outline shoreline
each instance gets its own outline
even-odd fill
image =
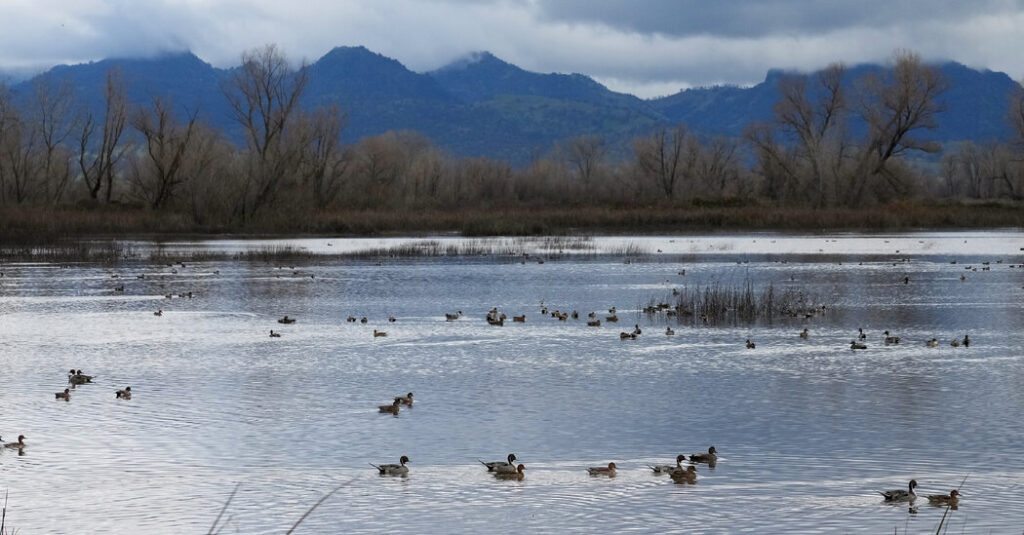
[[[247,224],[199,226],[185,223],[183,215],[141,210],[110,208],[97,209],[9,207],[0,212],[0,247],[53,244],[85,238],[103,239],[133,237],[158,241],[173,239],[319,237],[355,238],[364,237],[419,237],[442,236],[465,237],[528,236],[647,235],[714,234],[739,232],[792,233],[821,233],[852,232],[863,233],[992,230],[1024,230],[1024,204],[947,202],[924,204],[896,203],[861,209],[823,209],[768,206],[715,207],[671,206],[629,207],[543,207],[454,210],[358,210],[313,214],[300,218],[269,218]]]

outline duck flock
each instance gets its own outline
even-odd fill
[[[698,479],[698,464],[713,469],[719,461],[717,449],[712,445],[704,452],[676,456],[674,462],[643,467],[655,475],[664,475],[677,484],[696,484]],[[540,302],[540,317],[560,322],[581,321],[588,327],[618,324],[620,320],[616,306],[608,308],[607,313],[594,311],[581,314],[577,310],[565,311],[558,309],[551,310]],[[477,461],[497,480],[521,481],[525,479],[527,467],[514,454],[510,452],[504,461]],[[77,387],[93,388],[95,376],[87,375],[80,369],[70,369],[67,376],[68,387],[54,393],[56,401],[69,402]],[[396,463],[369,464],[382,476],[407,477],[410,472],[408,456],[401,455]],[[884,502],[914,502],[918,497],[916,480],[910,480],[906,489],[879,491]],[[398,416],[400,411],[412,409],[414,402],[413,391],[393,398],[392,402],[377,407],[379,413]],[[928,503],[936,506],[956,508],[959,503],[960,491],[953,488],[948,494],[936,494],[926,495]],[[927,348],[947,344],[953,347],[970,347],[971,341],[968,334],[943,341],[935,337],[922,341]],[[586,467],[587,475],[594,477],[615,477],[620,469],[614,461],[606,465]],[[495,307],[484,313],[483,318],[488,325],[502,327],[510,316]],[[849,346],[851,350],[867,350],[869,334],[859,328]],[[26,435],[19,435],[16,441],[4,442],[0,439],[3,448],[23,453],[28,446]],[[646,314],[664,313],[669,317],[680,313],[677,307],[659,304],[643,309]],[[633,328],[618,332],[619,340],[636,340],[644,333],[638,323]],[[879,340],[879,344],[887,346],[908,342],[886,329]],[[116,400],[131,400],[133,394],[130,385],[114,390]],[[444,314],[444,322],[462,321],[465,317],[462,310]],[[345,322],[366,324],[371,321],[365,316],[348,316]],[[276,320],[280,325],[290,325],[299,321],[294,317],[286,315]],[[795,335],[805,341],[814,335],[807,327]],[[527,314],[511,315],[512,323],[527,323]],[[747,338],[743,343],[748,350],[754,350],[758,347],[753,340]],[[373,338],[388,337],[388,332],[374,328]],[[269,338],[282,338],[282,332],[269,329]],[[807,312],[807,317],[826,312],[826,307]],[[194,295],[192,291],[180,293],[177,297],[192,299]],[[670,327],[666,327],[662,335],[673,336],[676,332]],[[396,323],[399,318],[388,316],[387,323]],[[124,284],[114,288],[114,292],[124,292]],[[162,308],[152,312],[154,316],[163,316]],[[909,283],[909,277],[902,282]]]

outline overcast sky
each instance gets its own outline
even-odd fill
[[[236,65],[243,50],[274,42],[293,59],[314,61],[336,45],[361,45],[396,59],[415,71],[428,71],[475,51],[486,50],[505,60],[532,71],[585,73],[613,89],[648,97],[674,93],[682,88],[725,83],[747,85],[761,81],[769,68],[812,70],[838,60],[850,63],[886,61],[897,48],[916,50],[928,60],[954,60],[975,67],[1004,71],[1017,80],[1024,75],[1024,0],[342,0],[0,0],[0,70],[30,72],[63,63],[79,63],[111,57],[136,57],[187,49],[219,68]]]

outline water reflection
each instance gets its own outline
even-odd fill
[[[60,511],[95,533],[207,531],[237,482],[227,531],[280,534],[329,490],[346,483],[302,524],[311,533],[411,531],[425,533],[678,531],[691,523],[706,532],[775,531],[810,533],[865,531],[932,532],[946,510],[884,506],[875,491],[917,478],[924,494],[946,492],[970,472],[951,530],[1004,532],[1024,523],[1015,505],[1024,479],[1023,424],[1017,416],[1024,407],[1024,314],[1021,261],[1015,234],[990,240],[970,234],[984,244],[973,256],[958,237],[933,236],[924,255],[890,238],[802,238],[796,254],[752,249],[783,246],[764,238],[734,237],[656,242],[666,253],[631,258],[566,253],[542,264],[503,257],[380,259],[317,257],[296,263],[209,261],[170,266],[131,261],[118,266],[5,264],[0,282],[0,433],[32,436],[32,448],[0,450],[0,486],[11,491],[9,516],[24,533],[66,533],[53,511]],[[718,323],[642,310],[651,303],[675,304],[687,289],[745,286],[769,286],[819,296],[828,311],[808,317],[783,316],[746,323],[732,316]],[[723,449],[714,463],[698,464],[697,485],[653,475],[647,465],[706,450],[711,443]],[[522,480],[500,481],[477,465],[478,456],[515,451],[528,468]],[[620,342],[618,325],[586,326],[591,310],[603,317],[612,306],[622,325],[643,330],[634,341]],[[383,478],[367,463],[395,463],[403,454],[413,459],[406,477]],[[416,409],[401,404],[399,418],[377,408],[408,391],[416,392]],[[487,326],[485,313],[493,308],[526,321]],[[91,385],[67,384],[71,364],[96,376]],[[615,460],[615,477],[589,477],[586,470]],[[110,394],[128,384],[140,393],[127,403]],[[959,278],[965,264],[986,262],[991,269]],[[56,403],[50,394],[71,387],[75,403]],[[866,330],[865,351],[848,349],[859,328]],[[900,344],[884,345],[884,330],[899,334]],[[970,347],[948,344],[969,333]],[[80,466],[89,466],[89,483],[82,484]],[[549,316],[554,310],[571,313],[565,321]]]

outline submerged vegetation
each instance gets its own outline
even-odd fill
[[[450,156],[416,132],[388,132],[348,145],[339,141],[345,119],[338,105],[306,110],[298,105],[307,83],[307,68],[292,69],[282,52],[272,45],[247,52],[224,91],[242,135],[234,139],[203,124],[202,118],[158,97],[145,107],[128,104],[126,83],[116,71],[109,72],[102,88],[106,104],[103,117],[93,116],[64,81],[41,77],[30,95],[15,95],[0,86],[0,245],[52,243],[85,235],[264,233],[359,235],[452,231],[467,236],[531,236],[585,232],[672,232],[714,229],[885,229],[1024,226],[1024,91],[1012,95],[1008,115],[1018,137],[1012,143],[951,148],[939,160],[939,145],[921,140],[941,121],[940,97],[947,85],[938,70],[908,51],[895,54],[891,71],[867,75],[852,85],[841,83],[847,71],[837,64],[815,76],[783,76],[773,122],[749,125],[743,139],[708,138],[682,124],[664,125],[633,139],[628,151],[614,151],[598,136],[584,135],[562,141],[519,169],[505,161]]]

